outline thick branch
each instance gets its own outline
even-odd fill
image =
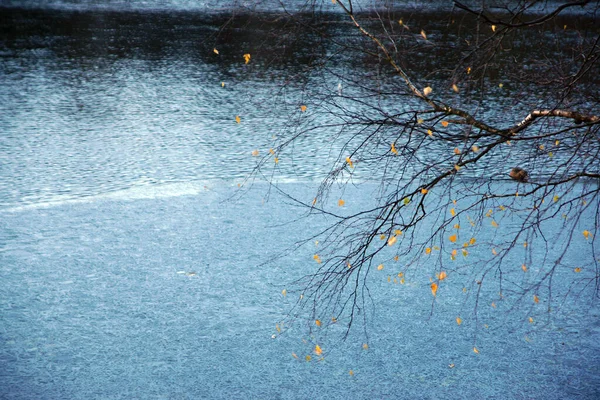
[[[515,134],[523,130],[533,123],[537,118],[544,117],[557,117],[573,119],[576,124],[587,123],[600,123],[600,117],[593,115],[584,115],[577,112],[564,110],[534,110],[523,119],[520,123],[513,127],[508,129],[507,132],[511,134]]]

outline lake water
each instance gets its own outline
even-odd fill
[[[299,239],[309,237],[324,220],[297,220],[306,212],[270,190],[265,181],[245,182],[257,161],[250,154],[255,149],[267,149],[286,131],[290,110],[311,99],[302,98],[310,84],[323,83],[321,75],[290,83],[290,77],[300,76],[305,65],[331,50],[305,32],[271,46],[269,25],[254,25],[251,18],[241,28],[218,34],[228,15],[192,7],[186,2],[152,3],[132,10],[124,2],[61,2],[44,2],[55,9],[0,9],[0,399],[140,399],[255,398],[265,399],[352,398],[464,398],[531,399],[597,398],[600,394],[600,328],[598,308],[587,291],[556,313],[536,312],[534,324],[511,320],[512,313],[494,318],[504,310],[481,310],[480,321],[455,322],[462,285],[458,282],[437,302],[433,315],[429,282],[415,277],[404,286],[386,282],[387,272],[371,276],[373,302],[365,332],[359,325],[341,342],[335,326],[323,334],[310,328],[313,323],[300,321],[278,333],[277,328],[296,300],[280,293],[295,279],[313,269],[312,248],[263,264]],[[326,135],[300,140],[293,158],[281,161],[275,178],[286,191],[310,200],[338,149]],[[367,204],[378,184],[363,176],[360,187],[345,192],[359,206]],[[348,71],[370,67],[363,62],[342,58],[339,64]],[[332,32],[350,35],[335,16],[331,16]],[[325,358],[319,361],[313,352],[315,342],[323,347]],[[508,96],[497,96],[497,105],[513,107]],[[254,60],[246,66],[241,55],[250,51]],[[576,246],[572,259],[586,253]],[[327,76],[333,92],[339,83]]]

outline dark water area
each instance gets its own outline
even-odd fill
[[[273,147],[297,119],[299,103],[316,109],[319,99],[338,92],[339,73],[368,78],[377,65],[368,57],[350,57],[328,39],[339,38],[358,43],[359,34],[340,13],[327,12],[330,0],[320,3],[321,13],[281,17],[270,2],[258,2],[262,14],[248,13],[248,3],[234,9],[220,2],[172,2],[71,1],[21,2],[0,0],[0,398],[17,399],[354,398],[459,398],[536,399],[597,398],[600,394],[600,329],[597,305],[589,302],[592,287],[582,288],[577,302],[565,304],[553,318],[544,310],[528,310],[536,324],[512,319],[516,312],[498,322],[491,307],[480,312],[480,320],[465,320],[459,328],[454,321],[462,303],[462,282],[449,282],[447,295],[440,296],[433,315],[429,281],[417,271],[404,285],[387,281],[388,269],[371,277],[375,313],[369,316],[368,338],[359,327],[344,343],[334,339],[336,333],[316,335],[313,325],[299,323],[280,335],[276,327],[295,301],[281,293],[293,279],[311,271],[312,252],[295,252],[280,261],[263,265],[264,260],[314,232],[324,221],[294,225],[304,212],[269,191],[269,185],[259,181],[241,197],[237,189],[258,163],[251,153]],[[443,2],[431,3],[425,11],[421,2],[398,2],[399,7],[388,15],[390,20],[403,19],[418,39],[421,28],[433,39],[428,51],[401,58],[403,65],[417,71],[419,84],[447,85],[458,60],[462,41],[471,39],[474,25]],[[299,139],[287,163],[283,156],[274,178],[287,190],[309,200],[342,147],[324,130]],[[551,44],[566,35],[571,45],[542,49],[537,42],[516,42],[504,56],[530,59],[568,54],[600,31],[597,16],[571,12],[544,28]],[[505,110],[527,110],[548,100],[547,93],[528,92],[527,83],[499,90],[507,72],[492,66],[485,73],[495,96],[478,105],[479,112],[500,120]],[[362,187],[348,189],[358,206],[368,207],[376,176],[361,176]],[[598,105],[584,102],[600,90],[600,74],[591,74],[583,98],[572,100],[591,109]],[[582,263],[591,242],[576,244],[568,255],[573,264]],[[400,86],[387,71],[378,71],[377,79],[392,90]],[[301,28],[306,20],[320,21],[319,33]],[[317,341],[324,349],[325,359],[319,361],[313,350]],[[359,84],[342,88],[347,93],[361,94]],[[562,222],[549,221],[547,231],[560,230]],[[398,50],[408,52],[415,44],[407,39]],[[314,114],[315,122],[327,123],[326,116]],[[572,267],[557,276],[569,279]],[[491,160],[506,160],[508,150]],[[296,10],[306,2],[293,2]],[[253,56],[247,65],[242,56]]]

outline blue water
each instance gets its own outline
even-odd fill
[[[597,398],[600,394],[600,321],[593,286],[582,288],[550,314],[542,305],[534,309],[524,301],[515,310],[508,289],[507,302],[481,305],[476,321],[462,288],[466,283],[459,267],[433,302],[426,271],[412,265],[404,285],[387,278],[407,266],[401,261],[369,276],[372,300],[365,314],[366,324],[357,323],[345,341],[340,340],[346,320],[318,330],[308,313],[290,321],[288,317],[298,293],[281,294],[296,279],[315,270],[313,242],[295,251],[286,250],[313,234],[328,221],[318,218],[301,219],[307,213],[262,181],[246,181],[257,161],[251,151],[268,149],[285,128],[286,117],[301,99],[301,91],[292,84],[282,96],[270,97],[279,79],[299,71],[301,60],[312,57],[313,41],[294,53],[287,62],[263,68],[243,65],[238,59],[253,39],[243,36],[219,46],[223,59],[212,59],[214,22],[200,17],[120,14],[63,14],[12,16],[0,52],[0,399],[160,399],[457,398],[538,399]],[[310,202],[337,148],[324,152],[329,136],[301,140],[293,159],[282,158],[276,179],[282,189]],[[344,192],[349,209],[368,205],[378,185],[364,178]],[[589,253],[590,242],[577,241],[567,259],[576,266]],[[564,294],[573,272],[571,267],[557,272],[557,295]],[[545,224],[545,232],[560,232],[561,219]],[[316,343],[323,347],[323,360],[313,353]],[[465,321],[459,327],[454,320],[459,312]],[[532,325],[523,316],[534,316]]]

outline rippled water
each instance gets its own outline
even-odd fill
[[[256,166],[251,151],[269,148],[287,127],[288,117],[304,99],[302,88],[311,83],[288,81],[318,56],[332,50],[306,31],[270,46],[268,25],[247,24],[218,36],[227,15],[189,12],[185,2],[169,2],[169,12],[157,11],[123,11],[124,4],[113,1],[111,9],[86,12],[87,2],[46,2],[72,11],[0,9],[0,284],[0,398],[434,398],[593,398],[599,394],[600,359],[598,314],[595,307],[576,308],[551,319],[541,312],[538,330],[517,323],[484,331],[467,321],[459,329],[453,321],[458,301],[451,296],[437,305],[436,314],[430,318],[431,298],[427,285],[388,286],[385,279],[374,279],[373,292],[377,312],[369,324],[369,352],[361,349],[365,338],[359,329],[343,344],[323,337],[326,361],[308,363],[291,357],[312,354],[313,340],[303,325],[279,337],[275,327],[294,301],[280,294],[286,284],[306,271],[309,255],[299,252],[273,264],[258,267],[266,258],[312,232],[315,226],[287,224],[303,213],[277,196],[266,196],[269,187],[259,182],[240,199],[236,187]],[[299,141],[292,163],[282,163],[277,175],[289,191],[309,199],[337,149],[323,131]],[[338,64],[348,70],[370,67],[365,61],[341,58]],[[332,33],[348,34],[332,16]],[[496,103],[511,108],[510,98],[499,96]],[[251,51],[254,60],[245,66],[242,55]],[[476,335],[481,358],[471,352]],[[360,188],[369,194],[376,189],[368,183]],[[332,93],[339,83],[331,79]]]

